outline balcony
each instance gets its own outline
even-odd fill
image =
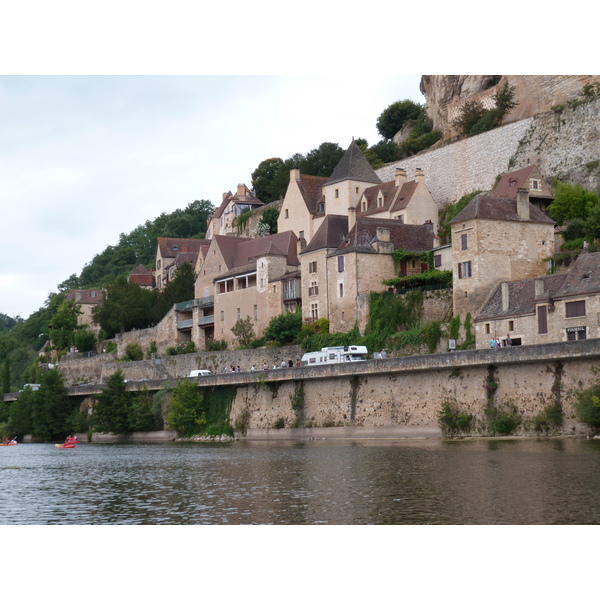
[[[198,326],[202,327],[206,327],[214,325],[214,314],[210,315],[206,315],[198,318]]]
[[[177,321],[177,329],[181,331],[182,330],[192,329],[191,328],[193,324],[193,319],[187,319],[185,320]]]

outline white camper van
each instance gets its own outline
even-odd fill
[[[204,376],[210,376],[212,371],[208,370],[192,370],[188,376],[189,378]]]
[[[304,366],[311,366],[327,364],[335,364],[366,360],[368,351],[366,346],[341,346],[337,347],[329,347],[323,348],[319,351],[305,353],[302,358],[302,362]]]

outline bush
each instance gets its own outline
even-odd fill
[[[461,432],[465,432],[469,431],[473,419],[473,415],[460,411],[460,410],[455,402],[447,400],[448,401],[443,402],[441,409],[438,413],[438,420],[443,430],[453,435]]]
[[[507,411],[503,411],[495,407],[491,407],[486,410],[486,414],[488,421],[488,430],[490,434],[507,435],[512,435],[518,426],[521,424],[522,420],[515,406],[509,405]]]
[[[578,419],[583,423],[588,425],[593,428],[594,432],[600,431],[600,385],[598,384],[589,388],[576,392],[577,401],[574,406],[575,412]]]
[[[127,345],[125,349],[125,358],[130,361],[138,361],[143,360],[144,355],[141,346],[137,343],[134,342]]]
[[[296,339],[302,327],[302,315],[300,310],[293,312],[287,312],[271,319],[264,333],[264,340],[269,341],[274,341],[281,345],[292,344]]]
[[[188,342],[182,342],[175,346],[168,347],[166,350],[166,354],[169,356],[185,354],[196,353],[196,348],[195,344],[192,340]]]
[[[225,340],[221,340],[209,339],[207,342],[207,351],[227,351],[227,343]]]
[[[533,421],[534,429],[541,432],[546,432],[554,428],[561,427],[563,422],[563,415],[562,406],[557,401],[547,406],[534,417]]]

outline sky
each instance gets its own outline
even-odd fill
[[[353,138],[364,137],[372,145],[381,139],[376,129],[377,118],[390,103],[407,98],[424,104],[419,88],[420,75],[371,75],[367,81],[369,93],[342,94],[348,83],[344,76],[201,76],[0,75],[0,198],[4,228],[0,237],[0,255],[8,258],[0,270],[0,312],[25,318],[44,304],[50,292],[73,273],[79,275],[83,267],[108,246],[118,243],[119,236],[165,212],[183,208],[195,200],[207,200],[218,207],[224,191],[235,191],[238,182],[251,186],[251,174],[261,161],[273,157],[287,158],[297,152],[304,154],[325,142],[334,142],[346,149]]]

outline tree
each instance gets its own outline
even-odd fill
[[[10,360],[7,358],[4,363],[2,371],[1,392],[2,394],[9,393],[11,388],[11,375]]]
[[[588,216],[584,224],[584,228],[585,236],[591,240],[595,240],[600,239],[600,199],[596,199],[589,210]],[[565,240],[567,239],[565,235]]]
[[[10,436],[13,437],[21,436],[33,433],[33,407],[34,395],[39,393],[39,391],[34,392],[29,388],[22,391],[15,401],[10,404],[8,423],[7,429]]]
[[[253,324],[249,315],[244,319],[239,319],[231,329],[232,332],[237,339],[239,345],[243,348],[250,348],[255,340],[256,339]]]
[[[187,437],[201,433],[207,422],[204,399],[197,385],[187,378],[179,380],[173,393],[169,407],[166,414],[166,420],[169,426],[176,430],[180,436]]]
[[[282,345],[294,343],[295,342],[302,327],[302,315],[300,310],[293,312],[287,312],[272,318],[264,333],[264,337],[266,341],[273,341]]]
[[[74,339],[75,333],[81,328],[78,324],[78,317],[81,313],[81,307],[72,300],[67,301],[63,301],[49,323],[50,334],[50,338],[54,347],[59,350],[64,350],[74,345]]]
[[[50,441],[63,438],[70,433],[70,419],[74,408],[79,404],[79,400],[68,397],[66,389],[64,379],[60,371],[53,369],[46,372],[42,377],[40,389],[33,394],[33,433],[40,436],[46,441]]]
[[[252,187],[257,198],[266,203],[278,200],[281,193],[281,189],[279,185],[280,178],[282,171],[286,170],[284,161],[280,158],[271,158],[263,160],[253,172],[251,176]]]
[[[590,192],[584,189],[581,185],[577,184],[573,186],[562,182],[556,182],[554,186],[554,199],[548,209],[549,215],[556,221],[558,225],[563,225],[566,221],[570,221],[577,218],[586,220],[592,207],[598,200],[598,194],[594,192]]]
[[[147,290],[134,283],[128,282],[126,276],[122,275],[116,279],[114,283],[108,285],[105,290],[102,303],[92,308],[92,318],[95,323],[99,324],[109,338],[118,332],[123,333],[134,328],[140,329],[148,327],[154,323],[153,310],[156,298],[156,292]]]
[[[324,142],[319,147],[310,151],[301,162],[300,167],[302,173],[309,175],[325,177],[329,177],[341,159],[344,154],[344,150],[336,143]]]
[[[95,431],[110,432],[116,434],[128,433],[132,430],[130,424],[130,413],[132,402],[132,394],[126,390],[126,385],[123,378],[123,371],[119,369],[114,374],[109,377],[107,384],[103,391],[97,395],[93,413],[92,421]]]
[[[97,342],[95,333],[86,326],[81,327],[81,329],[75,333],[73,341],[75,346],[79,352],[90,352],[95,349],[96,340]]]
[[[259,226],[262,224],[263,226],[268,227],[268,235],[272,235],[277,233],[277,224],[280,212],[276,207],[272,206],[263,209]]]
[[[176,269],[174,278],[168,282],[163,291],[158,297],[157,307],[157,311],[154,321],[159,322],[174,304],[194,299],[195,295],[195,285],[196,275],[194,271],[194,267],[189,262],[185,262]]]
[[[403,127],[408,120],[417,120],[424,110],[424,106],[407,99],[401,101],[397,101],[386,108],[377,119],[376,127],[380,135],[387,140],[391,140]]]

